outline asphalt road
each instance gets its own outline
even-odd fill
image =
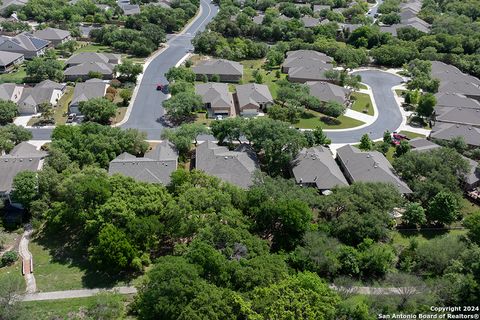
[[[383,3],[385,1],[383,0],[377,0],[377,2],[370,10],[370,14],[366,14],[369,16],[375,19],[374,16],[377,13],[379,5]]]
[[[354,143],[358,142],[363,134],[368,133],[371,139],[378,139],[383,137],[383,133],[387,130],[394,131],[399,128],[402,122],[402,115],[392,92],[392,87],[401,84],[402,78],[393,74],[377,70],[368,70],[364,71],[354,72],[362,77],[362,82],[367,84],[372,88],[373,94],[378,110],[378,119],[369,126],[355,130],[341,131],[330,131],[326,132],[327,136],[332,139],[332,143]]]
[[[136,96],[130,116],[127,122],[120,126],[123,128],[134,128],[146,132],[148,139],[155,140],[159,140],[164,127],[160,120],[164,113],[162,102],[167,99],[165,94],[155,89],[158,83],[164,84],[168,82],[163,75],[174,66],[187,54],[193,49],[191,41],[196,33],[204,30],[206,25],[211,21],[218,11],[218,7],[205,0],[201,0],[202,12],[192,25],[186,30],[184,34],[172,36],[167,42],[168,47],[150,63],[145,71]]]
[[[148,139],[156,140],[160,138],[164,126],[159,120],[164,115],[164,110],[161,103],[166,99],[166,95],[155,89],[158,83],[166,84],[167,82],[164,75],[169,69],[177,64],[193,48],[191,41],[196,33],[204,30],[206,26],[215,16],[218,12],[218,7],[207,0],[201,0],[201,4],[202,12],[186,30],[183,34],[173,35],[169,35],[166,43],[168,47],[151,61],[145,71],[138,90],[129,119],[120,128],[134,128],[147,133]],[[51,128],[32,128],[33,140],[49,140],[53,129]]]

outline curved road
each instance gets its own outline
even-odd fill
[[[166,48],[154,57],[146,68],[139,86],[136,97],[133,104],[130,116],[126,122],[121,125],[122,128],[135,128],[147,133],[147,139],[159,139],[164,126],[158,121],[164,113],[162,106],[162,102],[166,99],[166,95],[156,90],[156,84],[167,82],[164,75],[170,68],[174,66],[186,55],[193,49],[191,41],[196,33],[204,30],[207,24],[215,17],[218,12],[218,7],[207,0],[200,0],[201,12],[181,34],[169,35],[169,39],[166,44]],[[52,128],[30,128],[34,140],[49,140],[52,132]]]
[[[365,133],[369,134],[371,139],[379,139],[383,137],[383,133],[387,130],[394,131],[398,129],[402,123],[403,118],[391,88],[400,84],[403,79],[399,76],[379,70],[367,70],[354,72],[362,77],[362,82],[368,85],[372,88],[373,94],[378,111],[378,117],[371,125],[362,128],[342,131],[326,131],[327,136],[332,140],[332,143],[357,143]]]

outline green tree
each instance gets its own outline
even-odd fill
[[[36,172],[31,171],[24,171],[17,174],[14,179],[12,186],[12,200],[16,202],[21,204],[24,208],[29,209],[31,202],[37,197],[38,191],[38,181]]]
[[[184,81],[193,83],[195,80],[196,76],[194,72],[189,68],[184,67],[180,66],[181,67],[173,67],[169,69],[165,75],[166,79],[170,82],[172,82],[182,80]]]
[[[5,125],[9,123],[13,122],[13,120],[18,114],[18,109],[17,105],[13,102],[8,100],[0,100],[0,125]]]
[[[310,131],[304,131],[304,135],[308,146],[311,147],[318,145],[327,145],[331,144],[331,141],[323,131],[324,130],[320,127],[316,127],[314,130]]]
[[[23,279],[21,277],[17,277],[11,274],[2,274],[0,277],[0,319],[21,319],[26,315],[22,306],[21,302],[18,301],[18,295],[21,294],[22,288],[22,283]]]
[[[241,117],[232,117],[219,121],[215,121],[211,123],[211,127],[212,133],[219,142],[221,144],[225,142],[231,143],[235,141],[241,143],[240,139],[245,129],[245,119]]]
[[[289,105],[285,106],[281,106],[277,104],[274,105],[268,108],[268,113],[269,117],[273,119],[291,123],[296,123],[299,121],[300,115],[300,109],[295,106]]]
[[[459,216],[459,211],[458,211],[460,207],[458,199],[456,195],[449,192],[442,191],[434,196],[430,201],[427,211],[427,220],[430,222],[435,222],[443,224],[450,224],[456,220]]]
[[[190,150],[193,142],[196,144],[196,139],[198,135],[203,134],[207,134],[210,132],[208,128],[200,124],[191,123],[193,124],[183,124],[175,130],[164,130],[162,134],[162,139],[167,139],[174,144],[179,153],[181,157],[185,158]]]
[[[477,212],[472,214],[465,218],[464,222],[464,226],[468,229],[469,229],[468,233],[469,239],[478,244],[480,244],[480,212]]]
[[[114,103],[104,98],[94,98],[80,103],[80,107],[79,108],[80,112],[84,115],[86,120],[96,122],[102,124],[109,124],[112,117],[114,117],[116,113],[117,107]]]
[[[345,113],[346,109],[344,105],[335,101],[330,101],[325,104],[325,105],[321,107],[321,112],[327,115],[332,117],[337,118],[343,114]]]
[[[330,319],[335,319],[335,313],[336,307],[340,300],[338,296],[315,274],[307,272],[303,272],[289,278],[267,287],[255,289],[252,294],[252,308],[263,318],[272,318],[281,320],[285,319],[296,319],[300,320],[313,319],[325,320]]]
[[[406,153],[410,151],[411,147],[407,140],[402,140],[399,145],[396,146],[395,151],[395,157],[399,157]]]
[[[124,106],[126,106],[128,105],[130,100],[131,100],[133,94],[133,90],[128,88],[120,91],[120,94],[119,94],[122,99],[122,102]]]
[[[429,118],[432,114],[434,110],[434,106],[436,105],[436,100],[435,96],[431,93],[426,93],[422,95],[421,94],[419,101],[416,111],[418,115],[425,118]]]
[[[38,58],[38,57],[26,63],[26,73],[28,78],[33,82],[40,82],[47,79],[60,82],[63,81],[63,64],[59,61],[54,59],[48,58]]]
[[[188,120],[192,117],[192,112],[200,109],[204,107],[204,104],[202,100],[201,96],[197,95],[193,92],[189,91],[184,91],[186,92],[181,92],[173,96],[162,104],[166,111],[168,116],[173,122],[177,123],[181,123]]]
[[[362,150],[369,151],[367,150],[372,150],[373,146],[373,143],[368,134],[364,134],[361,138],[359,148]]]
[[[126,59],[121,61],[123,62],[115,67],[115,71],[119,73],[119,79],[122,81],[126,81],[135,83],[137,79],[138,75],[142,74],[143,68],[141,64],[134,63],[132,60]]]
[[[426,223],[427,221],[426,217],[425,210],[421,205],[420,203],[415,202],[411,202],[406,205],[405,210],[405,211],[402,218],[403,220],[407,225],[420,226]]]
[[[110,272],[118,272],[124,270],[133,269],[134,265],[132,263],[137,256],[137,253],[124,232],[111,224],[106,224],[99,233],[96,242],[89,247],[89,261],[95,264],[100,268]]]
[[[2,256],[0,260],[0,267],[2,267],[7,266],[12,264],[16,261],[18,260],[18,253],[15,251],[6,251]]]
[[[392,142],[392,136],[390,131],[388,130],[386,130],[383,135],[383,141],[388,144],[390,145]]]

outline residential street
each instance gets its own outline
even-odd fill
[[[402,123],[402,115],[392,91],[392,87],[399,85],[403,79],[399,76],[378,70],[367,70],[355,72],[355,74],[359,74],[362,78],[362,82],[367,84],[372,88],[374,99],[378,109],[378,118],[369,126],[357,129],[335,130],[324,130],[333,143],[354,143],[358,142],[363,134],[368,133],[371,139],[378,139],[383,137],[383,133],[387,130],[394,131],[398,129]]]

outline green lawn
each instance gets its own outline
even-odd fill
[[[97,296],[91,296],[93,297],[77,298],[58,300],[35,301],[23,302],[22,306],[27,315],[28,314],[30,319],[48,320],[53,319],[77,319],[76,314],[79,319],[84,319],[81,315],[86,310],[95,306],[97,302]],[[128,296],[122,296],[122,300],[126,304],[132,301],[132,298]]]
[[[397,96],[402,97],[403,95],[406,91],[407,90],[396,89],[395,92],[397,95]]]
[[[1,74],[0,75],[0,83],[18,83],[16,84],[24,83],[24,79],[26,76],[25,68],[24,66],[20,66],[17,70],[11,73]]]
[[[92,43],[79,42],[81,46],[74,52],[74,54],[84,52],[104,52],[111,53],[112,51],[112,49],[108,46]]]
[[[337,118],[341,123],[337,125],[330,125],[326,124],[319,119],[324,114],[310,110],[305,110],[301,117],[299,122],[293,125],[297,128],[304,129],[314,129],[319,126],[325,129],[342,129],[356,127],[365,123],[363,122],[343,115]]]
[[[402,134],[406,136],[410,139],[419,138],[424,138],[427,136],[418,133],[407,131],[400,131],[399,134]]]
[[[24,292],[26,287],[25,281],[22,275],[22,262],[20,256],[19,258],[13,265],[6,267],[0,268],[0,278],[7,277],[13,277],[18,281],[19,287],[19,292]]]
[[[43,292],[50,291],[66,290],[86,288],[101,288],[125,285],[131,285],[141,278],[133,278],[127,279],[123,278],[119,275],[110,275],[94,269],[87,259],[86,244],[78,244],[73,240],[66,237],[74,231],[65,231],[63,234],[51,232],[50,233],[42,232],[30,243],[29,248],[33,256],[34,270],[38,290]]]
[[[410,239],[416,239],[419,243],[424,242],[430,239],[447,234],[460,235],[466,234],[466,230],[456,230],[458,229],[450,230],[418,230],[420,231],[412,230],[402,230],[392,231],[392,243],[395,245],[400,245],[404,247],[408,246],[410,242]]]
[[[197,116],[195,120],[195,123],[199,124],[203,124],[204,125],[209,126],[213,119],[211,119],[207,118],[207,113],[197,113]]]
[[[68,107],[73,98],[73,96],[74,88],[69,86],[65,89],[65,94],[60,98],[57,104],[58,105],[53,108],[54,112],[53,116],[55,121],[55,124],[65,124],[66,122],[68,111]],[[42,119],[38,118],[31,118],[29,122],[28,121],[28,125],[32,126],[34,125]]]
[[[364,93],[354,92],[351,96],[355,98],[355,99],[351,108],[353,110],[359,112],[365,113],[372,116],[374,115],[374,109],[369,95]]]
[[[368,90],[368,87],[364,84],[360,83],[359,86],[360,89]]]
[[[265,59],[259,59],[257,60],[245,60],[240,62],[244,67],[243,83],[247,83],[254,82],[254,78],[253,74],[254,70],[258,70],[263,78],[263,84],[267,85],[269,88],[273,98],[275,99],[277,95],[278,89],[277,81],[282,79],[286,79],[286,74],[281,73],[280,78],[276,78],[275,74],[279,68],[272,70],[266,70],[262,68],[265,62]]]

